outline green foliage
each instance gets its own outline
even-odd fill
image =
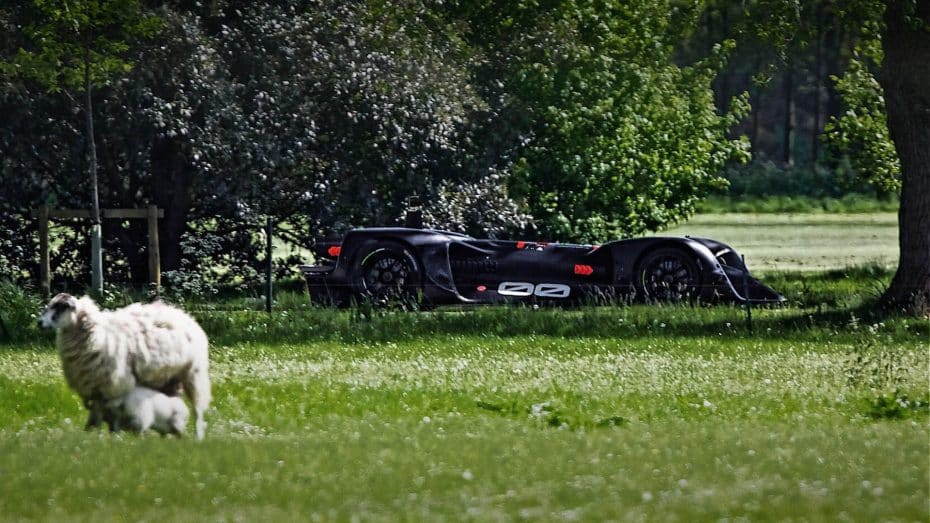
[[[533,221],[532,215],[511,198],[505,182],[510,178],[506,173],[495,172],[472,183],[466,183],[444,180],[432,188],[422,206],[422,218],[424,227],[461,232],[478,237],[505,237],[510,232],[529,229]],[[401,218],[405,220],[411,209],[405,209],[401,214]]]
[[[698,198],[724,182],[716,175],[727,161],[746,157],[747,142],[726,138],[727,131],[747,109],[745,98],[735,98],[727,115],[716,114],[709,85],[726,54],[726,45],[705,62],[679,68],[670,59],[675,40],[691,21],[688,12],[683,12],[664,2],[608,3],[594,5],[563,1],[558,9],[537,15],[519,14],[530,21],[508,29],[515,34],[530,34],[513,48],[504,49],[507,58],[515,63],[506,79],[519,107],[535,120],[526,131],[530,138],[523,163],[518,164],[515,194],[525,199],[545,237],[593,241],[645,232],[690,215]],[[552,44],[538,47],[539,40]]]
[[[867,415],[875,419],[903,419],[927,414],[930,410],[930,394],[926,390],[922,393],[918,392],[916,398],[912,398],[903,390],[907,388],[907,377],[909,373],[909,363],[905,359],[905,355],[896,347],[882,346],[871,340],[863,344],[855,346],[849,353],[845,373],[849,384],[866,392],[863,401]],[[850,324],[854,329],[859,327],[858,319],[853,316]],[[868,328],[873,332],[879,328],[881,324],[874,324]]]
[[[806,196],[816,198],[832,197],[837,198],[853,193],[875,196],[877,191],[862,188],[862,184],[856,184],[849,166],[841,162],[833,170],[818,166],[804,167],[781,167],[770,161],[756,161],[745,165],[728,167],[724,173],[728,185],[725,192],[720,192],[734,198],[753,197],[763,198],[774,196]]]
[[[313,4],[294,2],[200,6],[170,3],[158,8],[158,37],[138,40],[119,59],[136,65],[118,81],[94,91],[102,207],[138,207],[153,203],[167,212],[160,239],[163,265],[170,283],[188,287],[199,277],[220,284],[223,276],[255,279],[261,258],[259,226],[269,214],[291,226],[280,234],[296,245],[356,226],[392,225],[403,218],[410,195],[430,205],[427,225],[488,235],[523,227],[530,217],[501,189],[509,175],[509,145],[484,144],[482,138],[496,123],[497,113],[477,92],[469,76],[476,60],[454,31],[433,25],[428,13],[408,2],[388,5],[336,2]],[[86,167],[81,131],[75,127],[73,109],[63,97],[50,97],[37,83],[14,78],[0,86],[0,109],[8,116],[0,128],[0,164],[5,182],[0,189],[0,228],[25,230],[23,215],[43,201],[63,207],[87,208],[91,199],[80,170]],[[107,281],[145,281],[145,227],[105,222]],[[22,28],[37,16],[33,9],[0,12],[5,38],[0,40],[0,54],[13,59],[22,48],[36,47]],[[64,280],[82,285],[82,235],[66,233],[52,263]],[[211,265],[217,260],[229,270],[218,276]],[[137,4],[114,2],[99,5],[116,9]],[[33,266],[26,255],[17,254],[17,264]]]
[[[551,239],[596,240],[644,232],[687,217],[707,191],[722,187],[721,165],[746,154],[746,143],[726,134],[746,108],[745,98],[737,97],[722,116],[715,112],[710,85],[734,46],[723,40],[704,59],[682,58],[676,49],[697,24],[703,4],[550,1],[542,2],[455,1],[426,6],[416,1],[211,3],[149,3],[91,0],[68,4],[85,10],[55,15],[56,2],[26,3],[0,10],[0,51],[5,59],[41,60],[40,29],[76,16],[78,26],[60,27],[60,40],[75,43],[96,31],[105,35],[98,49],[116,62],[92,55],[102,69],[121,78],[94,93],[102,206],[135,207],[153,203],[166,210],[161,242],[166,280],[191,295],[230,282],[255,284],[262,259],[258,226],[268,213],[291,226],[280,234],[296,246],[354,226],[393,225],[405,216],[409,196],[419,196],[426,225],[500,237],[519,230]],[[0,263],[34,276],[35,223],[27,213],[40,202],[86,209],[91,199],[82,175],[84,145],[71,103],[18,76],[0,84],[0,176]],[[144,227],[110,221],[105,226],[108,281],[145,281]],[[52,261],[61,284],[83,285],[86,229],[52,231],[58,242]],[[808,202],[783,201],[774,208],[804,210]],[[49,83],[55,70],[29,66]],[[818,201],[820,208],[846,208],[844,202]],[[76,50],[59,46],[47,59]],[[128,73],[117,64],[136,64]]]
[[[847,109],[843,116],[832,118],[825,128],[825,140],[832,146],[848,155],[858,178],[886,193],[897,193],[901,187],[900,160],[889,134],[883,92],[881,87],[862,59],[855,58],[850,61],[848,69],[842,77],[834,77],[836,87]]]
[[[912,399],[906,395],[896,391],[894,392],[880,395],[869,401],[869,405],[868,412],[869,416],[875,419],[906,419],[925,416],[930,410],[930,396],[925,394],[922,398]]]
[[[760,214],[772,214],[793,213],[814,214],[818,213],[847,214],[880,213],[897,212],[899,202],[891,197],[881,198],[852,193],[839,197],[785,196],[762,197],[756,196],[709,196],[697,205],[697,212],[703,214],[737,213]]]
[[[87,83],[106,84],[111,78],[127,73],[133,65],[124,57],[129,50],[128,39],[154,35],[159,23],[157,17],[141,16],[141,6],[139,0],[33,0],[34,11],[26,17],[34,20],[22,29],[32,45],[28,48],[20,48],[15,57],[2,67],[6,72],[34,80],[51,92],[69,89],[80,92],[86,89]]]
[[[35,340],[38,333],[36,326],[37,315],[41,305],[37,297],[20,286],[5,279],[0,279],[0,341],[7,342],[25,342],[31,340]]]
[[[780,167],[769,161],[756,161],[745,165],[728,167],[723,174],[729,184],[726,189],[703,200],[697,205],[700,213],[734,212],[752,213],[864,213],[898,211],[897,196],[871,186],[863,184],[856,169],[847,161],[841,161],[829,169],[821,166],[801,167]]]

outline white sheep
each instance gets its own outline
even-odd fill
[[[207,337],[195,320],[183,311],[163,303],[135,304],[112,311],[101,311],[91,298],[85,296],[79,299],[67,294],[59,294],[52,299],[41,315],[39,323],[43,328],[55,328],[65,378],[70,387],[80,395],[89,411],[88,428],[96,427],[106,420],[114,430],[114,422],[106,408],[107,402],[124,397],[139,385],[173,395],[182,387],[192,404],[196,417],[196,437],[203,439],[206,426],[203,416],[211,400]]]
[[[163,435],[170,434],[182,436],[189,417],[189,411],[183,400],[146,387],[135,387],[130,393],[123,397],[111,400],[107,403],[106,408],[114,417],[114,423],[117,430],[123,426],[140,433],[153,429]]]

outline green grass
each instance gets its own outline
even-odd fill
[[[890,280],[894,215],[698,216],[679,233],[705,234],[734,244],[766,282],[789,297],[787,308],[754,310],[751,333],[740,307],[707,307],[451,308],[419,313],[336,311],[312,308],[299,292],[278,292],[274,316],[264,314],[259,296],[185,302],[210,334],[214,401],[205,442],[83,431],[84,408],[64,383],[51,336],[35,331],[27,311],[4,312],[14,342],[0,346],[0,520],[236,520],[363,521],[522,520],[636,521],[781,520],[924,521],[930,520],[930,416],[930,321],[881,314],[869,308]],[[10,291],[4,302],[28,309],[29,298]]]
[[[828,519],[927,521],[928,515],[927,343],[930,337],[928,322],[903,318],[855,319],[854,309],[811,310],[800,308],[757,310],[753,335],[746,331],[739,308],[639,307],[574,309],[495,308],[410,314],[388,312],[365,320],[347,311],[293,309],[270,319],[253,311],[199,312],[215,343],[211,355],[215,397],[206,442],[83,432],[83,408],[63,382],[56,352],[47,339],[0,350],[0,519],[341,520],[606,520]]]
[[[895,265],[898,257],[898,235],[897,216],[893,213],[865,213],[861,214],[717,214],[697,215],[690,220],[667,231],[671,235],[688,235],[713,238],[729,244],[746,256],[747,264],[755,271],[822,271],[869,264],[875,264],[886,267]]]
[[[756,214],[779,213],[854,214],[888,212],[897,212],[899,205],[897,197],[886,197],[882,198],[852,193],[840,197],[792,195],[752,196],[743,195],[731,196],[710,196],[698,204],[698,212],[703,214],[714,213],[749,213]]]

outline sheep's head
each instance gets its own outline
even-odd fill
[[[51,300],[42,313],[38,321],[40,327],[47,329],[60,329],[68,327],[74,324],[76,320],[77,299],[69,294],[62,293],[57,295]]]

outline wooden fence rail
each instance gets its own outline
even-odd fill
[[[164,217],[164,210],[158,209],[155,205],[151,205],[146,208],[129,208],[101,209],[101,218],[108,219],[146,219],[148,223],[148,257],[149,279],[158,293],[161,281],[158,230],[158,219]],[[88,219],[92,217],[91,210],[81,209],[53,209],[45,204],[31,214],[38,219],[38,228],[40,243],[40,280],[42,292],[45,297],[50,296],[51,282],[49,232],[49,219]]]

